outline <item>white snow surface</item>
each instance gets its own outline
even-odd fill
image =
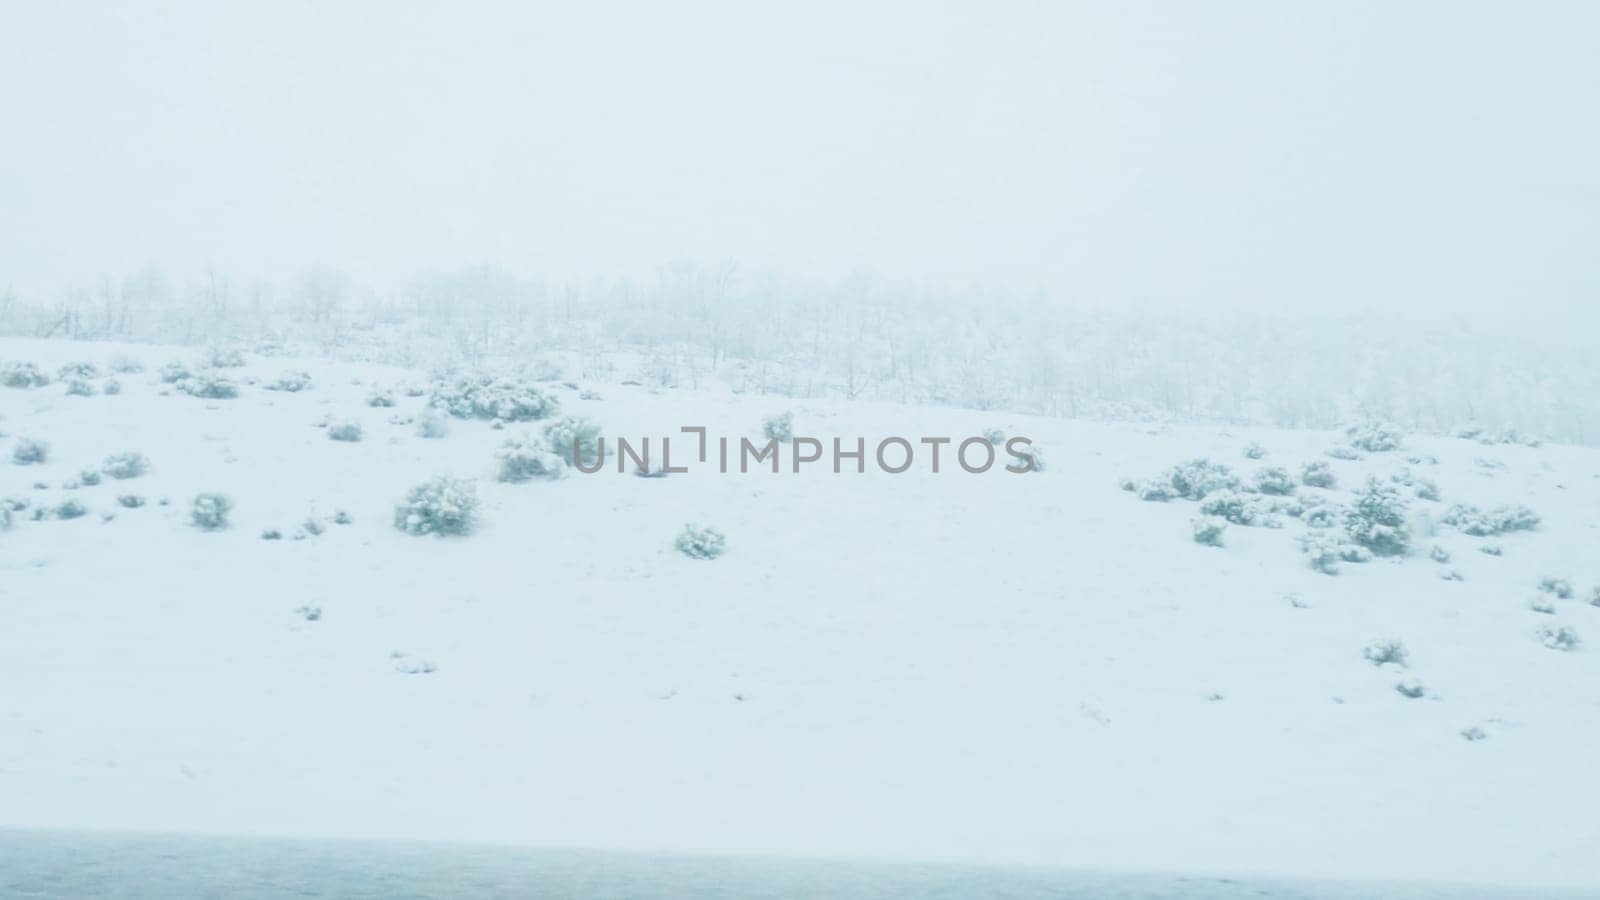
[[[427,383],[426,372],[250,355],[235,399],[198,399],[159,382],[157,368],[193,350],[3,338],[0,362],[143,361],[118,395],[68,396],[63,383],[0,392],[0,495],[46,506],[74,496],[89,515],[33,522],[24,508],[0,541],[0,826],[483,841],[601,848],[1600,886],[1600,608],[1587,602],[1600,576],[1600,451],[1407,435],[1405,450],[1329,460],[1340,432],[1104,424],[993,413],[582,383],[597,399],[550,382],[565,411],[595,418],[608,436],[660,437],[688,424],[755,439],[766,416],[792,408],[796,434],[821,437],[1023,434],[1045,450],[1048,470],[1029,474],[944,472],[721,474],[708,465],[659,479],[606,472],[512,485],[494,481],[496,447],[540,426],[456,420],[443,440],[414,434],[427,398],[396,393],[397,407],[368,407],[373,388]],[[1223,549],[1192,541],[1193,502],[1144,503],[1118,485],[1202,456],[1240,472],[1326,459],[1347,491],[1404,467],[1439,484],[1442,502],[1411,501],[1414,553],[1319,574],[1297,552],[1298,520],[1281,529],[1228,527]],[[461,539],[407,535],[393,527],[393,506],[408,489],[439,474],[475,479],[484,510],[478,532]],[[1526,503],[1544,520],[1536,531],[1479,539],[1427,523],[1451,504]],[[62,485],[123,450],[150,457],[147,475],[68,490]],[[721,558],[694,561],[672,549],[686,522],[710,524],[728,536]],[[190,498],[208,491],[232,498],[231,527],[205,532],[189,524]],[[1373,666],[1361,649],[1387,637],[1406,644],[1409,667]],[[1575,583],[1550,616],[1528,608],[1545,575]],[[1541,624],[1567,624],[1590,642],[1564,653],[1539,642]],[[48,463],[14,465],[10,449],[23,436],[50,443]],[[296,394],[263,389],[290,369],[310,371],[314,386]],[[361,442],[329,441],[322,420],[361,422]],[[308,516],[327,523],[322,535],[291,539]],[[1426,686],[1415,700],[1394,689],[1403,677]],[[147,496],[144,508],[118,507],[123,492]],[[1254,441],[1269,451],[1259,462],[1240,455]]]

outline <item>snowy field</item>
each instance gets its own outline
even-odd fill
[[[435,897],[536,897],[542,900],[681,900],[875,900],[886,897],[913,897],[926,900],[1224,900],[1245,896],[1268,900],[1579,900],[1595,893],[1544,887],[1523,889],[1443,883],[1308,880],[1117,871],[612,852],[479,845],[38,831],[0,831],[0,897],[94,896],[111,900],[156,900],[192,896],[234,900],[288,896],[348,900],[404,900]]]
[[[787,399],[581,378],[516,383],[560,405],[540,421],[498,423],[428,410],[439,391],[427,370],[248,354],[211,369],[196,349],[0,338],[0,378],[36,367],[49,383],[0,389],[0,489],[11,515],[0,541],[0,826],[497,842],[620,849],[1595,887],[1600,884],[1600,605],[1600,449],[1406,433],[1392,450],[1387,432],[1124,424],[838,399]],[[1038,473],[932,471],[833,473],[827,462],[783,472],[720,473],[706,464],[656,479],[604,471],[503,483],[497,449],[568,414],[592,418],[609,438],[677,435],[683,425],[760,442],[764,419],[791,411],[795,436],[853,439],[1027,435],[1042,452]],[[480,511],[470,535],[415,535],[396,527],[396,503],[438,475],[474,480]],[[727,547],[716,559],[691,559],[674,545],[690,521],[719,529]],[[226,523],[196,518],[195,497],[226,496]],[[1321,462],[1333,486],[1305,485],[1305,465]]]

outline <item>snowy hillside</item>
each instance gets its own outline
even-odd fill
[[[792,400],[591,380],[507,380],[498,409],[526,422],[473,417],[460,389],[417,369],[134,345],[0,339],[0,491],[9,512],[0,548],[0,825],[497,841],[591,847],[1574,884],[1600,883],[1600,531],[1600,450],[1562,445],[1356,432],[1127,425],[845,400]],[[721,472],[680,428],[763,443],[763,422],[789,411],[794,436],[867,443],[866,472],[832,472],[830,451],[795,475],[783,442],[780,471]],[[675,474],[581,473],[552,460],[543,430],[568,414],[591,418],[609,439],[673,436]],[[969,473],[951,463],[956,444],[994,430],[1033,440],[1043,471]],[[427,534],[439,508],[395,512],[411,490],[441,475],[471,481],[479,507],[460,535]],[[888,436],[906,436],[917,457],[904,475],[881,471],[871,450]],[[690,522],[720,531],[726,548],[680,540]],[[951,437],[940,472],[929,470],[924,436]]]

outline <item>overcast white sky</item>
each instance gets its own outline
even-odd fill
[[[0,285],[37,295],[158,262],[177,274],[209,264],[238,274],[282,274],[317,260],[374,280],[479,261],[553,275],[639,271],[676,259],[724,260],[826,275],[865,266],[884,274],[1042,286],[1058,297],[1192,304],[1387,304],[1507,309],[1591,307],[1600,285],[1600,4],[1510,2],[831,3],[393,2],[17,2],[7,4],[0,33]]]

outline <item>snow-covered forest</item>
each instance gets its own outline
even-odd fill
[[[415,278],[397,288],[379,290],[326,267],[271,281],[209,275],[177,279],[153,268],[47,300],[0,293],[0,333],[18,336],[140,341],[199,346],[218,344],[422,368],[485,363],[531,365],[583,377],[693,389],[708,386],[797,399],[861,399],[1078,418],[1327,428],[1355,421],[1388,420],[1412,431],[1452,434],[1470,430],[1579,444],[1600,443],[1600,334],[1502,326],[1464,316],[1415,316],[1357,307],[1319,311],[1181,310],[1071,303],[1058,297],[863,276],[811,281],[730,264],[664,266],[652,277],[545,282],[486,266]]]

